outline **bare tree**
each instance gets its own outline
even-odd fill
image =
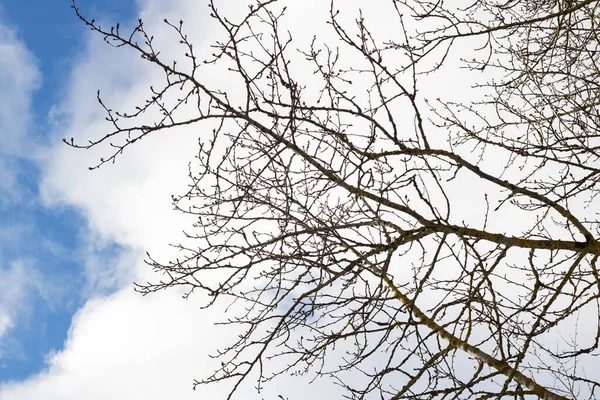
[[[284,1],[260,1],[250,5],[243,18],[227,18],[211,0],[209,10],[222,29],[224,39],[214,44],[214,54],[197,54],[182,22],[163,21],[178,35],[185,63],[163,57],[141,21],[126,34],[117,26],[106,29],[83,16],[74,4],[77,16],[110,45],[130,49],[164,72],[164,84],[132,111],[115,112],[98,97],[114,130],[88,144],[66,143],[81,149],[109,142],[115,150],[91,169],[113,161],[130,145],[155,132],[199,123],[199,154],[190,168],[190,189],[173,200],[179,210],[197,216],[197,224],[188,236],[195,245],[178,245],[184,257],[168,262],[148,258],[148,264],[160,274],[160,281],[136,286],[144,294],[175,286],[211,295],[208,308],[225,297],[244,306],[224,322],[244,328],[239,340],[218,352],[222,367],[193,386],[231,380],[231,398],[244,380],[253,379],[259,388],[280,374],[304,374],[333,380],[346,389],[348,398],[428,399],[441,398],[480,399],[502,398],[593,399],[600,395],[597,371],[582,368],[598,355],[600,281],[597,268],[599,254],[600,128],[599,2],[590,0],[473,0],[466,2],[395,0],[377,5],[396,17],[393,25],[381,27],[357,10],[353,25],[345,22],[333,1],[326,18],[337,41],[322,43],[316,36],[308,48],[296,47],[294,37],[280,24],[285,15]],[[429,79],[459,67],[468,69],[476,85],[456,101],[440,99],[435,87],[420,91]],[[240,93],[230,93],[203,78],[202,69],[216,67],[230,72],[240,83]],[[157,116],[151,125],[140,121],[149,115]],[[376,27],[390,34],[383,40]]]

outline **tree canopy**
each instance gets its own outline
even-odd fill
[[[131,29],[101,26],[73,6],[78,17],[110,45],[136,53],[165,75],[161,87],[151,86],[147,97],[127,110],[114,110],[97,95],[113,129],[89,143],[66,140],[74,148],[89,148],[110,142],[110,150],[92,169],[126,156],[128,147],[161,131],[194,126],[199,142],[198,156],[190,165],[190,187],[172,199],[177,210],[197,216],[197,224],[186,230],[189,242],[177,245],[183,256],[174,260],[146,260],[157,273],[156,281],[136,284],[143,295],[176,286],[209,296],[204,308],[224,300],[243,305],[223,320],[243,329],[237,341],[216,352],[223,364],[212,376],[198,377],[195,386],[228,380],[232,398],[244,380],[254,380],[259,389],[281,374],[304,374],[337,382],[349,398],[422,399],[498,399],[502,398],[579,399],[600,397],[600,380],[592,362],[599,352],[600,158],[600,3],[592,0],[506,0],[434,1],[394,0],[356,4],[333,1],[312,17],[327,23],[327,37],[313,33],[307,20],[300,29],[291,29],[290,2],[270,0],[239,4],[234,16],[223,10],[225,2],[210,0],[208,10],[222,35],[206,53],[185,30],[193,21],[163,21],[172,29],[174,44],[161,48],[141,20]],[[219,71],[222,80],[212,79],[209,71]]]

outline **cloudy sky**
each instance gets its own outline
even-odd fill
[[[224,312],[218,307],[200,313],[198,300],[183,300],[176,290],[144,297],[133,291],[133,282],[145,282],[152,273],[144,263],[145,251],[151,249],[153,254],[167,258],[190,221],[172,210],[171,195],[186,190],[188,164],[197,152],[197,133],[193,129],[168,135],[157,135],[131,148],[116,164],[89,171],[106,149],[78,151],[63,145],[62,138],[93,139],[107,132],[105,116],[95,97],[99,88],[112,107],[120,108],[144,97],[157,73],[135,55],[110,48],[79,21],[70,7],[71,0],[0,0],[0,400],[58,399],[190,399],[222,397],[229,387],[215,386],[192,391],[193,379],[205,377],[215,369],[208,355],[228,341],[232,332],[213,326]],[[118,23],[123,27],[132,26],[140,16],[159,38],[165,28],[162,19],[194,21],[188,27],[200,45],[208,46],[215,37],[205,2],[178,0],[82,0],[78,2],[84,14],[106,26]],[[250,383],[238,398],[276,399],[281,392],[291,399],[289,378],[281,378],[258,396]],[[310,385],[294,380],[302,389],[300,398],[333,393],[339,389],[330,382],[317,381]],[[301,12],[312,13],[310,4]]]
[[[0,398],[4,400],[41,399],[212,398],[221,388],[200,394],[192,391],[192,380],[212,369],[206,355],[227,336],[222,330],[215,334],[212,322],[219,311],[198,313],[198,305],[174,292],[142,297],[133,291],[133,280],[143,281],[149,272],[143,262],[146,248],[165,255],[187,221],[173,212],[169,196],[185,188],[188,161],[193,157],[196,141],[192,135],[152,139],[133,150],[116,165],[90,172],[87,167],[97,160],[98,153],[72,150],[61,143],[62,137],[86,138],[105,130],[102,112],[95,99],[96,90],[101,89],[119,104],[126,104],[137,93],[145,91],[152,72],[144,69],[139,62],[107,47],[98,36],[91,35],[70,9],[70,0],[0,0]],[[198,21],[208,20],[205,2],[103,0],[81,1],[82,11],[105,23],[131,24],[139,15],[150,21],[169,16],[177,18],[195,12]]]

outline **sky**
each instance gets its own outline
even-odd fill
[[[92,171],[87,168],[106,154],[102,147],[80,152],[62,144],[62,138],[76,137],[80,142],[101,136],[107,129],[105,115],[96,100],[97,89],[115,109],[122,109],[144,97],[150,84],[162,74],[150,68],[137,56],[105,46],[100,36],[91,34],[75,16],[68,0],[0,0],[0,400],[45,399],[177,399],[220,398],[228,388],[216,385],[200,393],[191,391],[193,379],[211,372],[215,361],[207,357],[236,333],[213,326],[225,312],[222,304],[200,313],[198,301],[184,301],[176,289],[144,297],[133,291],[133,281],[144,282],[153,276],[144,261],[146,249],[165,258],[174,253],[168,243],[177,243],[191,219],[172,210],[171,195],[186,189],[188,165],[197,152],[197,132],[190,129],[154,136],[131,147],[117,162]],[[79,0],[82,12],[105,25],[131,26],[140,15],[161,42],[164,18],[192,20],[189,29],[203,47],[213,42],[214,34],[205,1],[191,0]],[[316,381],[309,385],[283,377],[258,396],[250,385],[238,399],[273,399],[298,384],[300,398],[339,397],[340,391],[330,382]],[[306,0],[301,15],[290,14],[298,21],[327,13],[315,13],[312,8],[326,2]],[[430,85],[444,86],[447,92],[459,93],[464,81],[457,77]],[[486,205],[461,202],[466,212]],[[232,13],[239,2],[229,2]]]
[[[196,153],[197,139],[192,131],[172,137],[159,136],[134,147],[118,163],[92,172],[87,168],[100,158],[103,150],[75,151],[62,143],[62,138],[91,138],[107,131],[103,113],[95,98],[99,88],[115,106],[126,106],[148,90],[148,83],[157,76],[136,58],[107,47],[98,35],[92,35],[75,16],[69,1],[30,0],[22,1],[0,0],[0,400],[44,399],[110,399],[215,398],[228,388],[215,386],[198,393],[192,391],[192,380],[206,375],[214,369],[208,356],[233,333],[215,329],[213,322],[223,315],[222,307],[200,313],[196,302],[182,300],[180,292],[170,291],[145,297],[133,291],[133,281],[147,281],[151,273],[143,262],[146,249],[167,257],[172,251],[168,244],[175,242],[190,221],[172,210],[171,196],[186,187],[188,163]],[[80,0],[81,11],[109,25],[131,26],[140,16],[160,33],[164,16],[177,20],[183,16],[194,16],[196,34],[210,39],[208,11],[205,2],[146,0]],[[273,398],[290,384],[283,379],[261,395],[248,394],[240,398]],[[331,383],[316,382],[304,394],[336,390]]]
[[[48,148],[56,145],[58,125],[55,119],[57,106],[66,95],[68,82],[79,53],[85,45],[83,28],[72,12],[69,1],[50,2],[33,0],[24,2],[0,1],[0,194],[0,319],[0,382],[25,379],[45,369],[47,355],[61,349],[66,338],[74,314],[85,302],[91,292],[81,289],[87,285],[85,274],[86,254],[85,233],[85,216],[74,204],[50,205],[41,198],[40,184],[43,177],[43,157]],[[90,9],[107,17],[132,18],[136,9],[134,2],[108,0],[95,2]],[[113,257],[119,252],[119,244],[108,241],[94,251],[100,256]],[[116,287],[106,287],[106,293],[114,291]]]

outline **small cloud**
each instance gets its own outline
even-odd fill
[[[3,310],[0,310],[0,339],[13,325],[11,319],[7,311]],[[2,358],[2,354],[3,354],[1,347],[0,348],[0,358]]]
[[[0,67],[0,133],[0,151],[5,154],[27,156],[26,150],[31,152],[31,146],[24,146],[29,140],[26,135],[32,121],[31,109],[32,97],[32,92],[40,86],[41,80],[41,75],[38,69],[35,57],[30,53],[25,44],[17,38],[15,31],[0,23]]]
[[[0,267],[0,354],[2,351],[2,338],[15,324],[15,320],[24,312],[28,311],[29,303],[27,299],[30,297],[32,291],[37,291],[40,283],[39,274],[32,266],[31,262],[23,260],[17,260],[10,263],[6,268]]]
[[[40,86],[41,78],[35,57],[30,53],[25,44],[16,35],[15,31],[0,22],[0,165],[0,207],[4,208],[8,205],[21,201],[22,186],[19,182],[20,167],[19,159],[30,159],[35,154],[37,146],[28,134],[33,122],[33,116],[31,110],[32,94]]]

